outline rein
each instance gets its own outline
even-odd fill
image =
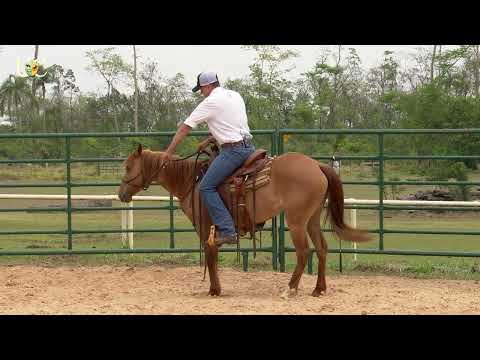
[[[167,166],[170,162],[174,162],[183,161],[188,159],[196,155],[194,174],[194,181],[195,179],[196,168],[199,156],[203,153],[210,155],[207,151],[203,150],[200,151],[196,151],[193,153],[187,156],[177,159],[170,160],[166,162],[158,169],[157,170],[147,183],[146,188],[144,186],[144,190],[147,190],[154,178],[158,175],[159,172]],[[185,193],[187,194],[189,193],[191,189],[190,189]]]
[[[122,180],[122,182],[128,185],[143,189],[144,190],[148,190],[149,187],[154,178],[158,175],[159,172],[167,166],[169,162],[176,162],[185,160],[197,155],[197,158],[195,162],[195,171],[196,169],[196,164],[200,155],[203,153],[210,155],[207,151],[203,150],[199,151],[196,151],[188,156],[177,159],[170,160],[166,162],[159,168],[155,171],[148,181],[145,181],[145,177],[143,174],[144,165],[143,164],[143,157],[142,162],[141,171],[135,176],[128,180]],[[141,175],[144,181],[141,186],[136,185],[130,183]]]
[[[183,161],[188,159],[196,155],[191,185],[185,193],[182,199],[178,199],[181,201],[191,192],[192,221],[194,228],[196,228],[195,209],[195,204],[194,200],[195,196],[195,185],[198,179],[197,174],[197,168],[198,160],[201,154],[204,153],[209,156],[211,155],[208,151],[204,150],[198,150],[193,153],[185,157],[180,158],[166,161],[164,164],[155,171],[148,181],[145,181],[145,177],[143,174],[144,167],[143,158],[142,159],[141,171],[137,175],[132,178],[128,180],[122,180],[122,182],[128,185],[137,187],[138,188],[143,188],[143,190],[147,190],[153,180],[158,174],[162,170],[167,167],[170,162],[174,162]],[[199,196],[199,228],[200,240],[202,236],[202,221],[201,196]],[[133,180],[137,179],[141,174],[143,181],[141,186],[130,184]],[[206,260],[205,262],[204,275],[203,280],[205,280],[206,272]],[[201,255],[201,248],[200,250],[200,257]]]
[[[190,158],[196,155],[194,166],[193,175],[190,187],[188,189],[185,193],[183,198],[179,200],[181,201],[191,193],[192,220],[192,223],[195,229],[197,228],[195,213],[195,185],[198,180],[197,173],[197,169],[198,159],[203,152],[209,156],[212,154],[205,150],[200,150],[202,151],[197,151],[185,157],[179,159],[169,160],[172,161],[182,161]],[[202,206],[201,197],[199,194],[199,219],[198,223],[199,229],[198,229],[200,241],[201,243],[202,235],[203,235],[202,228]],[[203,281],[205,280],[206,274],[207,264],[205,260],[204,265],[204,272]],[[200,243],[200,265],[202,260],[202,247]],[[169,164],[167,162],[162,165],[161,169],[165,168]]]

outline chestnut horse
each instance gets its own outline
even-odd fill
[[[361,242],[370,240],[366,232],[349,227],[344,220],[344,198],[341,180],[334,170],[301,153],[286,153],[272,159],[271,178],[268,184],[256,190],[255,198],[256,208],[253,213],[253,196],[250,191],[246,196],[246,204],[251,214],[255,213],[255,224],[263,223],[283,210],[296,252],[297,263],[288,287],[283,296],[296,294],[300,280],[305,267],[310,250],[307,238],[307,232],[314,245],[318,260],[318,276],[316,286],[311,295],[318,296],[326,291],[325,269],[327,252],[327,243],[321,230],[320,216],[328,195],[328,216],[334,232],[339,238],[354,242]],[[175,160],[165,161],[163,152],[155,152],[144,150],[140,144],[138,149],[128,157],[124,164],[126,173],[118,190],[119,199],[123,202],[130,202],[133,195],[148,187],[153,182],[159,184],[179,199],[181,208],[192,223],[198,224],[198,220],[194,219],[194,213],[200,214],[198,186],[194,186],[196,160],[184,160],[174,157]],[[218,260],[218,246],[207,244],[209,230],[203,231],[196,226],[196,230],[205,250],[205,260],[209,270],[210,284],[209,296],[220,295],[221,291],[217,268]],[[194,199],[195,212],[192,211],[192,195]]]

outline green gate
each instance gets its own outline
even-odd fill
[[[71,167],[73,163],[95,163],[124,161],[118,158],[72,158],[72,139],[79,138],[173,137],[174,132],[157,132],[155,133],[69,133],[47,134],[0,134],[0,139],[56,139],[64,141],[65,151],[65,158],[55,159],[30,159],[0,160],[0,164],[30,164],[55,163],[65,164],[66,181],[62,183],[20,183],[12,184],[0,183],[0,188],[46,187],[44,188],[59,187],[66,189],[67,203],[65,207],[51,208],[0,208],[0,212],[62,212],[67,214],[67,229],[54,230],[8,231],[0,229],[0,235],[33,235],[40,234],[65,235],[67,242],[66,250],[17,250],[13,251],[1,250],[0,255],[54,255],[77,254],[114,254],[137,253],[200,253],[200,248],[175,248],[175,232],[194,232],[194,228],[176,228],[174,224],[174,211],[178,208],[171,197],[168,206],[102,207],[89,208],[72,206],[72,188],[98,186],[118,186],[120,182],[110,183],[76,183],[71,180]],[[271,155],[283,154],[285,148],[284,135],[373,135],[377,137],[378,154],[374,156],[336,156],[336,160],[369,160],[378,162],[378,175],[376,181],[345,181],[344,185],[373,185],[378,187],[379,205],[346,205],[345,209],[366,209],[378,211],[378,228],[367,230],[371,233],[379,235],[378,249],[346,249],[341,247],[330,249],[329,253],[338,253],[342,270],[342,253],[369,254],[474,257],[480,257],[480,252],[451,252],[400,250],[386,249],[384,245],[384,234],[425,234],[480,235],[480,231],[423,231],[390,229],[384,227],[384,211],[397,209],[402,210],[436,210],[465,211],[465,208],[386,205],[383,202],[386,185],[453,185],[457,186],[480,185],[480,182],[420,181],[385,181],[384,176],[385,162],[391,160],[463,160],[467,159],[476,160],[480,159],[480,155],[421,156],[393,155],[385,155],[384,136],[389,135],[406,136],[420,134],[480,134],[480,129],[402,129],[394,130],[372,129],[335,129],[319,130],[282,129],[278,130],[261,130],[253,131],[254,136],[264,136],[269,139]],[[96,211],[109,211],[130,210],[168,210],[170,214],[170,226],[166,228],[154,228],[139,230],[128,230],[104,229],[88,230],[74,229],[72,222],[73,212]],[[155,233],[170,233],[170,248],[102,249],[74,249],[74,234],[105,234],[122,232]],[[289,230],[285,225],[284,214],[272,219],[271,226],[263,230],[271,233],[271,246],[257,248],[257,251],[271,254],[272,268],[284,272],[286,267],[285,260],[287,252],[293,252],[294,248],[285,246],[285,232]],[[249,254],[254,249],[250,247],[242,247],[240,251],[243,259],[243,268],[247,271]],[[311,156],[318,160],[332,161],[332,153],[321,156]],[[312,273],[312,253],[310,253],[307,272]],[[191,136],[206,136],[208,132],[194,131]],[[223,252],[236,252],[237,248],[228,248],[219,250]],[[467,211],[479,211],[479,207]]]
[[[431,155],[419,156],[397,155],[386,155],[384,151],[385,147],[384,141],[385,135],[396,135],[405,136],[421,134],[441,134],[445,136],[453,134],[480,134],[480,129],[352,129],[325,129],[321,130],[303,129],[281,129],[277,137],[279,153],[284,153],[284,135],[328,134],[333,135],[376,135],[378,140],[378,156],[334,156],[338,160],[365,160],[378,161],[378,176],[376,181],[344,181],[343,185],[373,185],[378,186],[379,205],[346,205],[345,209],[364,209],[377,210],[379,214],[378,229],[368,229],[368,233],[379,234],[378,249],[351,249],[339,248],[329,249],[329,253],[339,253],[339,270],[342,271],[342,253],[390,255],[444,256],[455,257],[480,257],[480,252],[459,252],[402,250],[384,249],[384,234],[423,234],[468,235],[476,236],[480,235],[480,231],[424,231],[389,229],[384,227],[384,210],[437,210],[460,211],[480,211],[480,207],[467,209],[463,208],[453,207],[383,205],[385,186],[390,185],[452,185],[457,186],[480,185],[480,182],[474,182],[458,181],[454,182],[446,181],[385,181],[384,176],[385,162],[389,160],[463,160],[467,159],[480,160],[480,155],[465,155],[437,156]],[[285,246],[285,232],[289,228],[285,226],[284,215],[282,212],[279,217],[278,243],[280,271],[285,272],[285,252],[295,252],[294,248]],[[312,274],[312,252],[310,252],[308,260],[308,272]],[[318,160],[332,160],[332,155],[327,156],[311,156]],[[330,230],[324,229],[325,233]]]

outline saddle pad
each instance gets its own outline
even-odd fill
[[[263,186],[267,185],[270,181],[271,168],[273,159],[269,156],[264,168],[256,174],[248,175],[244,187],[246,191],[253,190],[254,180],[255,178],[255,189],[258,189]],[[236,193],[236,186],[232,183],[229,187],[230,192]]]

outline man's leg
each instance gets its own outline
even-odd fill
[[[242,165],[247,158],[254,152],[254,146],[249,147],[237,147],[231,148],[221,151],[219,155],[214,160],[200,183],[199,189],[213,223],[217,226],[221,236],[231,237],[236,236],[235,228],[233,220],[230,214],[217,191],[217,187],[238,168]]]

